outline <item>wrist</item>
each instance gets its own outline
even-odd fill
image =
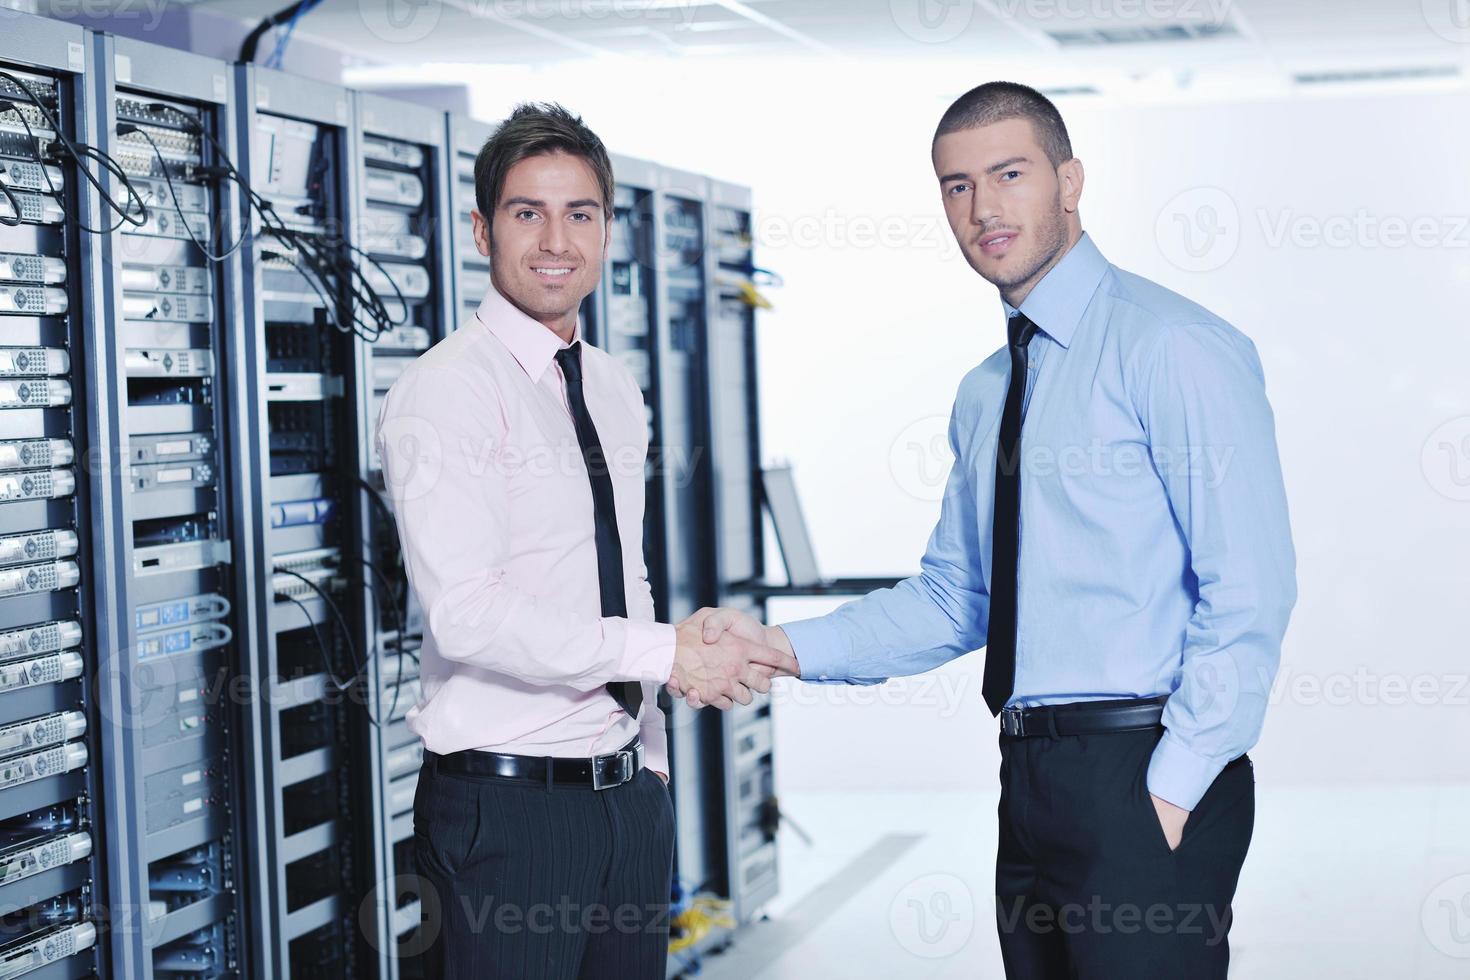
[[[785,631],[779,626],[764,626],[764,637],[766,645],[782,653],[791,655],[795,660],[796,656],[795,651]],[[799,661],[798,666],[795,676],[800,676]]]

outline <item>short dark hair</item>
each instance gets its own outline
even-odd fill
[[[489,221],[500,199],[507,173],[517,163],[529,157],[560,151],[585,159],[595,172],[600,189],[605,216],[612,216],[614,181],[611,162],[602,141],[578,116],[556,103],[532,103],[520,103],[487,140],[477,155],[474,166],[475,196],[477,209]]]
[[[1007,81],[994,81],[977,86],[956,99],[942,116],[934,136],[935,143],[942,136],[953,132],[971,129],[1013,118],[1024,118],[1030,121],[1043,150],[1054,168],[1073,157],[1065,124],[1054,104],[1037,90],[1021,84]]]

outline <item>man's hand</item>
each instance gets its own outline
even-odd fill
[[[705,642],[704,622],[714,610],[702,609],[676,627],[677,642],[674,668],[667,686],[672,696],[685,697],[691,692],[698,692],[698,700],[690,705],[696,707],[708,704],[727,710],[736,703],[749,704],[753,699],[752,692],[765,693],[770,690],[770,677],[779,672],[795,670],[795,656],[765,645],[763,631],[759,639],[753,639],[750,631],[717,633],[713,642]]]
[[[1181,842],[1183,829],[1191,812],[1150,793],[1150,797],[1152,801],[1169,847],[1171,851],[1177,848]]]
[[[773,657],[754,666],[763,675],[764,687],[759,689],[762,694],[769,689],[769,676],[800,676],[800,666],[793,649],[783,630],[778,627],[766,627],[749,614],[735,609],[705,609],[691,618],[689,622],[701,621],[703,629],[702,636],[705,643],[719,643],[723,637],[735,637],[766,649]],[[690,707],[698,708],[707,703],[723,706],[697,685],[676,691],[672,683],[669,690],[677,696],[683,696]]]

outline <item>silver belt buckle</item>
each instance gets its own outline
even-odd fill
[[[641,745],[634,749],[621,750],[612,754],[593,758],[592,780],[594,790],[598,791],[620,785],[631,780],[634,775],[637,753]],[[615,762],[618,764],[616,777],[603,777],[610,764]]]
[[[1022,708],[1018,706],[1010,706],[1003,709],[1000,715],[1000,729],[1003,734],[1015,736],[1021,736],[1025,734],[1023,722]]]

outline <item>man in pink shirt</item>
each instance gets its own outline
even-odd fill
[[[414,802],[415,857],[425,890],[438,898],[439,920],[426,965],[429,977],[660,980],[665,975],[673,833],[664,719],[655,698],[659,686],[708,691],[722,708],[768,690],[773,671],[795,669],[795,659],[729,634],[707,646],[697,616],[677,626],[657,623],[641,550],[648,437],[641,392],[625,367],[582,339],[577,309],[598,284],[612,219],[613,175],[603,143],[576,117],[555,105],[524,105],[500,127],[475,160],[474,242],[492,261],[492,284],[474,317],[412,364],[384,399],[377,439],[409,578],[427,617],[421,656],[422,695],[407,719],[427,748]]]

